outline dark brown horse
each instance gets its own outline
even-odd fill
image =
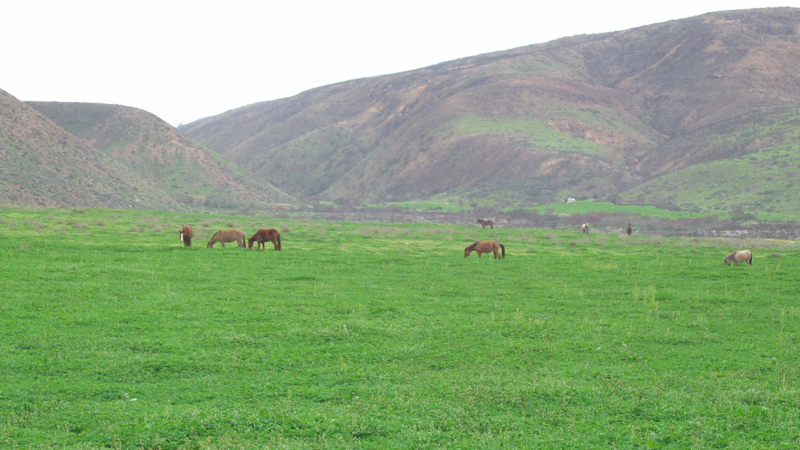
[[[631,236],[632,232],[632,228],[630,222],[627,226],[626,231],[627,235],[630,236]]]
[[[493,252],[495,259],[501,259],[499,251],[502,250],[502,258],[506,257],[505,256],[505,247],[501,244],[496,241],[488,241],[480,240],[465,248],[464,257],[468,257],[472,251],[476,251],[480,259],[482,254],[482,253],[486,253]]]
[[[226,242],[237,242],[239,247],[244,248],[245,246],[245,236],[243,231],[239,230],[220,230],[214,234],[209,241],[207,247],[211,249],[216,242],[221,242],[224,249]]]
[[[252,249],[253,241],[257,242],[257,249],[266,249],[266,242],[270,241],[273,243],[275,251],[281,251],[281,240],[280,233],[275,229],[259,229],[248,241],[248,248]]]
[[[193,237],[193,229],[189,226],[183,226],[179,232],[180,237],[185,247],[191,247],[191,241]]]
[[[740,250],[738,251],[734,251],[725,257],[723,261],[725,265],[729,265],[732,263],[737,266],[740,262],[746,262],[750,267],[752,264],[752,253],[748,250]]]
[[[490,226],[491,229],[493,229],[493,221],[488,219],[477,219],[477,223],[482,225],[482,228],[485,228],[486,226]]]

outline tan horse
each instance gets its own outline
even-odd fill
[[[179,232],[181,240],[186,248],[191,246],[191,241],[193,237],[193,229],[189,226],[183,226]]]
[[[270,241],[273,243],[275,251],[281,251],[281,242],[280,233],[275,229],[259,229],[248,241],[248,248],[252,249],[253,242],[257,240],[257,249],[266,249],[266,242]]]
[[[486,226],[490,226],[491,229],[493,229],[493,221],[489,219],[477,219],[477,223],[482,225],[482,228],[485,228]]]
[[[207,247],[211,249],[216,242],[221,242],[224,249],[226,242],[237,242],[239,247],[244,248],[245,246],[245,235],[243,231],[239,230],[220,230],[214,234],[209,241]]]
[[[582,233],[587,234],[589,233],[589,225],[588,223],[584,223],[581,227]]]
[[[723,261],[725,265],[730,265],[732,262],[735,266],[742,262],[746,261],[749,266],[753,265],[752,264],[752,253],[748,250],[740,250],[738,251],[734,251],[725,257]]]
[[[505,256],[505,247],[501,244],[496,241],[488,241],[480,240],[465,248],[464,258],[468,257],[472,251],[476,251],[480,259],[482,254],[482,253],[486,253],[493,252],[495,259],[499,259],[500,255],[499,250],[502,250],[502,258],[506,257]]]

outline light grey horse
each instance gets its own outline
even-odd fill
[[[745,260],[750,267],[752,264],[752,253],[748,250],[737,250],[739,251],[734,251],[725,257],[723,261],[725,265],[729,265],[732,263],[737,265]]]

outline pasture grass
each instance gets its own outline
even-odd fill
[[[609,213],[622,213],[651,218],[661,218],[673,220],[708,217],[712,214],[686,211],[676,211],[658,208],[654,206],[636,205],[622,205],[588,199],[568,203],[564,202],[522,207],[515,206],[502,208],[503,213],[512,213],[520,211],[536,211],[540,213],[566,216],[576,214]],[[391,202],[368,205],[362,208],[397,208],[406,211],[433,212],[431,211],[458,212],[474,209],[478,207],[495,207],[497,202],[487,199],[474,200],[469,198],[451,197],[444,197],[439,199],[433,199],[422,201]],[[796,216],[783,216],[777,217],[769,216],[777,220],[796,220]],[[713,214],[723,220],[729,218],[730,214]]]
[[[673,211],[665,209],[661,209],[654,206],[634,205],[619,205],[609,202],[600,202],[592,200],[580,200],[571,203],[561,202],[557,203],[520,208],[506,208],[505,211],[510,212],[516,209],[527,210],[534,210],[544,213],[562,215],[599,213],[625,213],[639,215],[646,217],[671,219],[672,220],[697,218],[710,216],[712,214],[683,211]],[[720,215],[721,218],[727,218],[729,215]]]
[[[800,443],[798,252],[794,242],[679,239],[546,230],[399,224],[375,224],[107,210],[0,210],[0,253],[4,264],[0,290],[0,444],[4,448],[68,449],[431,448],[796,448]],[[206,249],[205,240],[219,228],[242,228],[248,237],[260,227],[281,230],[284,251],[250,251],[231,245]],[[477,239],[496,239],[506,245],[506,260],[463,258],[463,248]],[[754,252],[754,266],[723,266],[722,259],[731,250],[746,247]],[[182,248],[177,231],[184,223],[195,227],[194,247]]]

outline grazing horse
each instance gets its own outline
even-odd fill
[[[626,230],[627,235],[631,237],[632,231],[631,223],[628,223]]]
[[[495,241],[488,241],[480,240],[465,248],[464,257],[468,257],[472,251],[476,251],[480,259],[482,254],[482,253],[486,253],[493,252],[495,259],[500,259],[500,255],[499,250],[502,250],[502,258],[506,257],[505,256],[505,249],[504,245],[499,243]]]
[[[239,247],[244,248],[245,246],[245,235],[243,231],[239,230],[220,230],[214,234],[209,241],[207,247],[211,249],[216,242],[221,242],[224,249],[226,242],[237,242]]]
[[[723,261],[725,265],[729,265],[732,263],[737,265],[741,262],[746,261],[749,266],[753,265],[752,264],[752,253],[748,250],[737,250],[739,251],[734,251],[725,257]]]
[[[482,225],[482,228],[485,228],[485,226],[490,226],[491,229],[493,229],[493,221],[489,219],[477,219],[477,223]]]
[[[248,248],[252,249],[253,242],[257,241],[257,249],[266,249],[266,242],[270,241],[273,243],[275,251],[281,251],[281,242],[280,233],[275,229],[259,229],[248,241]]]
[[[589,225],[588,223],[584,223],[581,227],[582,233],[587,234],[589,233]]]
[[[189,226],[183,226],[179,232],[180,238],[186,248],[191,246],[191,241],[193,237],[193,229]]]

